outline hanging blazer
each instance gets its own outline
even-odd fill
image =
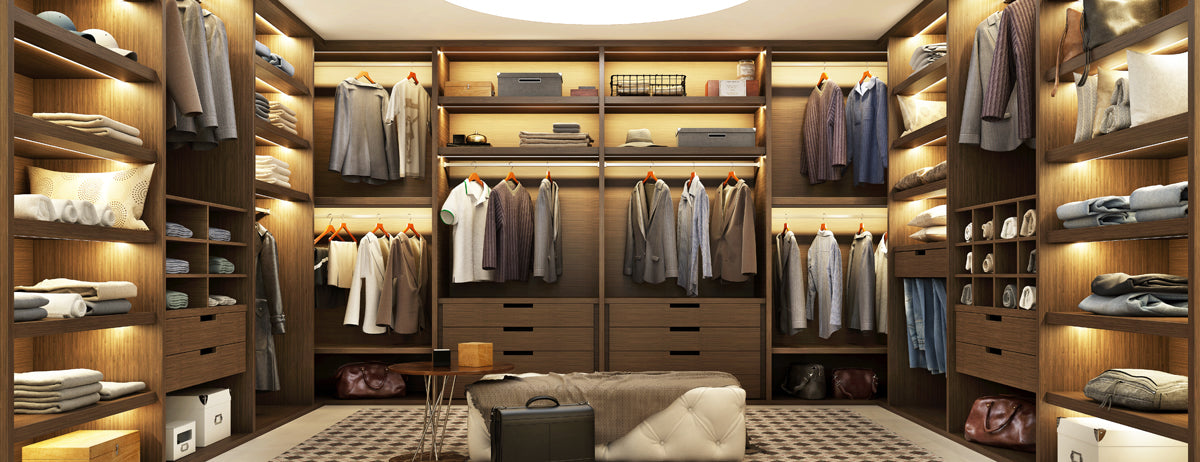
[[[723,185],[718,188],[716,196],[712,199],[711,216],[711,234],[713,241],[713,254],[712,267],[714,276],[727,282],[744,282],[757,272],[755,220],[752,192],[746,183],[739,179],[736,185]]]
[[[786,335],[794,335],[807,327],[806,307],[803,270],[803,265],[797,241],[793,232],[787,231],[776,236],[777,260],[776,264],[778,296],[776,307],[776,315],[779,321],[778,325],[780,332]]]
[[[533,277],[542,277],[546,283],[554,283],[562,273],[562,240],[561,217],[559,198],[559,187],[556,182],[549,179],[543,179],[539,188],[534,218],[534,254]]]
[[[359,242],[359,250],[351,285],[344,318],[344,325],[361,325],[364,333],[371,334],[381,334],[388,330],[377,325],[377,314],[385,270],[385,263],[378,238],[373,234],[367,234]]]
[[[377,311],[376,326],[390,328],[399,334],[410,334],[417,333],[423,325],[424,303],[425,288],[429,281],[428,256],[425,239],[410,236],[400,233],[393,239],[383,279],[383,288]]]
[[[669,188],[661,178],[655,183],[653,191],[646,191],[644,182],[638,182],[631,194],[627,210],[626,238],[624,262],[624,274],[630,276],[638,283],[662,283],[667,277],[678,277],[678,269],[674,210]]]

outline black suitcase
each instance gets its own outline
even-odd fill
[[[493,408],[491,416],[491,461],[496,462],[526,462],[593,461],[595,452],[594,421],[594,410],[587,403],[560,405],[557,399],[549,396],[538,396],[527,400],[525,407],[509,408]],[[552,407],[530,407],[535,401],[548,400],[554,403]]]

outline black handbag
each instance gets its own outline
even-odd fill
[[[536,396],[528,400],[523,407],[506,408],[502,407],[493,408],[491,416],[491,461],[496,462],[526,462],[593,461],[595,453],[594,410],[588,403],[561,405],[556,398],[548,396]],[[553,402],[553,407],[530,407],[534,402],[545,400]]]
[[[825,399],[827,394],[827,387],[824,366],[817,364],[795,364],[790,367],[785,381],[781,384],[781,388],[789,394],[802,399],[816,400]]]

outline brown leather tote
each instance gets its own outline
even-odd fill
[[[873,398],[878,390],[878,378],[874,370],[862,368],[842,368],[833,370],[834,399],[868,400]]]
[[[340,367],[336,373],[338,399],[371,399],[401,397],[406,395],[406,385],[402,375],[388,371],[388,363],[376,362],[361,362],[346,364]]]
[[[970,441],[993,446],[1004,447],[1029,452],[1035,452],[1036,426],[1036,410],[1034,401],[1020,397],[1003,395],[981,397],[975,401],[965,423],[965,438]]]
[[[1065,28],[1060,40],[1057,52],[1057,58],[1055,68],[1055,84],[1052,88],[1051,98],[1055,96],[1057,91],[1060,75],[1060,67],[1064,62],[1082,54],[1084,52],[1083,41],[1083,13],[1074,9],[1068,8],[1065,11]]]

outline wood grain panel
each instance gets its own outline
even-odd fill
[[[895,277],[901,278],[910,277],[947,277],[949,250],[944,249],[938,249],[907,251],[898,251],[893,253],[895,260],[896,270]]]
[[[690,325],[708,327],[759,327],[761,323],[761,305],[753,304],[743,304],[723,305],[700,303],[666,303],[644,304],[625,304],[615,303],[609,305],[608,316],[610,327],[638,327],[653,326],[658,327]]]
[[[1037,390],[1038,382],[1038,366],[1037,357],[1029,355],[971,344],[962,342],[967,338],[961,338],[956,347],[956,357],[955,368],[958,372],[978,377],[1030,391]]]
[[[241,343],[214,347],[204,350],[196,350],[164,357],[165,369],[164,385],[167,392],[177,390],[246,371],[248,365],[245,359],[245,345]]]
[[[11,231],[13,213],[12,209],[13,175],[5,173],[16,169],[13,163],[11,136],[13,123],[11,115],[16,104],[12,63],[13,51],[10,40],[0,47],[0,95],[7,103],[0,110],[0,199],[0,252],[9,257],[0,261],[0,286],[9,287],[20,283],[14,280],[14,270],[29,268],[31,252],[19,252],[15,249]],[[11,372],[26,371],[28,354],[19,353],[29,349],[21,343],[28,342],[12,338],[13,314],[12,300],[6,296],[0,298],[0,351],[0,386],[0,415],[13,416],[13,385]],[[0,459],[6,459],[13,453],[11,437],[0,436]],[[0,418],[0,435],[11,435],[13,426],[12,418]],[[0,20],[0,34],[6,37],[13,37],[12,22]],[[14,3],[10,2],[0,6],[0,12],[7,18]]]
[[[164,322],[164,354],[171,355],[211,347],[246,342],[245,331],[246,316],[244,312],[212,314],[183,318],[169,319]]]
[[[761,348],[760,328],[704,327],[690,325],[665,327],[613,327],[609,329],[609,351],[650,351],[693,350],[720,351],[757,351]]]
[[[1038,325],[1036,320],[1030,318],[959,312],[956,316],[956,334],[958,339],[963,342],[1006,350],[1033,356],[1037,355],[1037,341]]]
[[[444,328],[442,332],[443,337],[441,343],[444,347],[460,343],[484,341],[494,343],[494,350],[544,350],[567,351],[595,351],[595,332],[593,328],[512,326],[499,328]]]
[[[443,327],[501,327],[509,325],[544,327],[593,327],[595,320],[594,305],[588,304],[501,303],[493,304],[447,304],[442,305]]]

